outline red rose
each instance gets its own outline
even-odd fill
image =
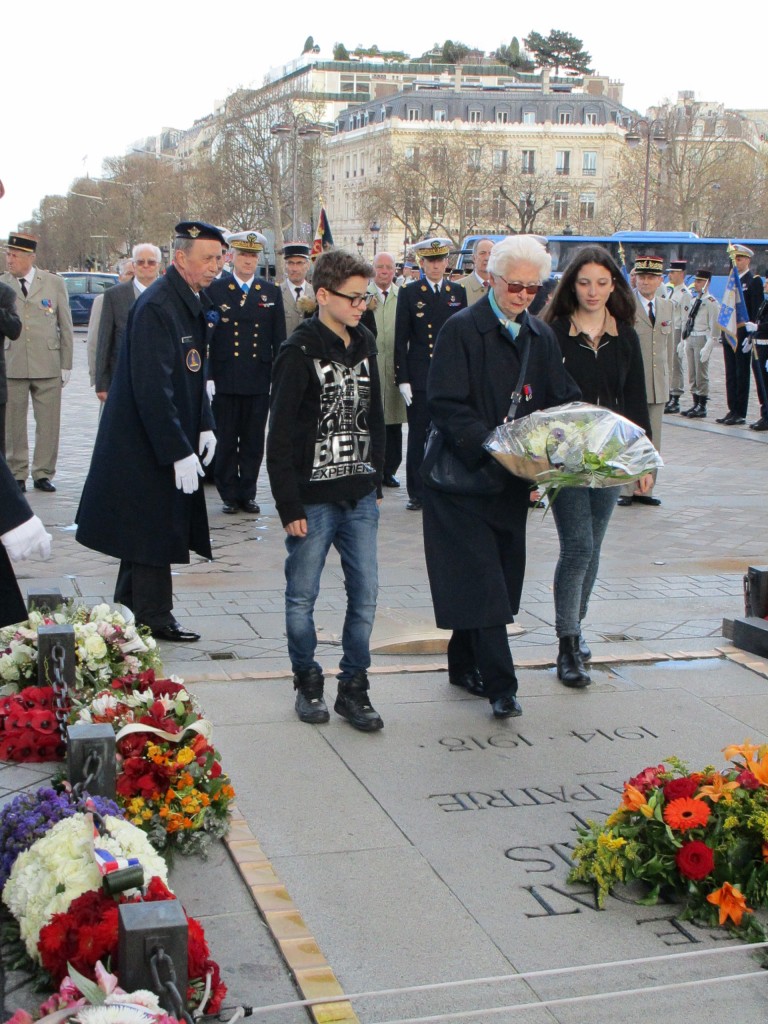
[[[711,873],[714,867],[714,855],[712,849],[702,841],[694,840],[684,844],[677,852],[675,858],[678,869],[684,877],[697,881],[702,879]]]
[[[692,777],[675,778],[664,784],[663,791],[665,800],[669,802],[675,799],[682,798],[693,798],[698,790],[701,780],[701,776],[690,776]]]

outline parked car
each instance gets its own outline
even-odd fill
[[[73,323],[76,326],[87,326],[89,321],[94,298],[119,282],[117,274],[88,272],[63,272],[59,274],[64,280],[67,288]]]

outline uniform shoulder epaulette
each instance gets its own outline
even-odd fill
[[[708,301],[713,302],[717,302],[717,301],[713,295],[709,294],[708,293],[706,297]]]

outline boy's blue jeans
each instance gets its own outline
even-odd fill
[[[377,535],[379,516],[376,494],[372,492],[350,509],[331,503],[306,505],[307,537],[286,536],[286,623],[288,650],[293,671],[300,672],[313,667],[323,670],[315,659],[317,638],[314,620],[314,607],[319,591],[322,572],[331,545],[339,552],[347,597],[347,604],[342,636],[342,652],[339,679],[344,682],[370,666],[369,642],[375,615],[378,586],[377,561]]]

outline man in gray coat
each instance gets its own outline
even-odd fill
[[[29,398],[31,394],[36,427],[32,474],[35,488],[45,492],[56,491],[51,479],[55,474],[59,443],[62,389],[70,378],[73,356],[73,328],[66,286],[62,278],[34,267],[38,240],[20,233],[10,233],[6,255],[8,271],[0,280],[13,287],[23,332],[6,349],[8,388],[6,423],[8,464],[21,489],[25,490],[29,467],[27,420]]]
[[[310,267],[310,246],[303,243],[287,243],[282,250],[286,274],[286,278],[280,286],[282,292],[286,324],[286,337],[289,337],[302,321],[313,314],[317,306],[312,285],[305,279]]]

